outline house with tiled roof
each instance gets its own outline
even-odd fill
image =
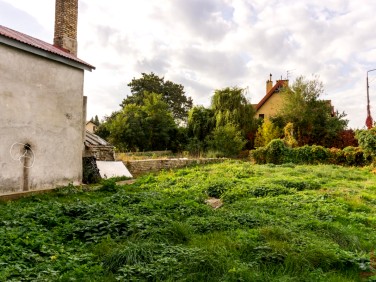
[[[84,78],[84,71],[92,71],[95,67],[77,57],[77,32],[78,0],[56,0],[54,43],[50,44],[22,33],[0,25],[0,106],[0,194],[47,189],[70,184],[81,184],[82,176],[82,160],[85,136],[86,110],[86,98],[83,94]]]
[[[273,86],[272,76],[270,73],[270,77],[266,84],[266,95],[261,99],[259,103],[254,106],[256,113],[255,117],[263,119],[264,118],[268,118],[272,116],[276,115],[283,105],[284,95],[287,94],[280,90],[284,89],[283,88],[288,86],[288,80],[277,80]]]
[[[253,104],[256,113],[255,117],[260,119],[269,118],[277,115],[283,106],[284,101],[286,97],[285,95],[289,95],[286,91],[282,91],[284,87],[288,87],[290,82],[286,79],[277,80],[273,86],[272,75],[270,73],[270,78],[266,82],[266,95],[262,98],[258,104]],[[334,116],[335,112],[334,108],[332,105],[331,100],[324,100],[330,107],[331,111],[331,115]]]

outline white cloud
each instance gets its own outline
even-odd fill
[[[96,70],[85,75],[85,93],[88,97],[88,117],[108,115],[119,108],[119,104],[129,92],[127,85],[134,77],[140,77],[142,72],[152,72],[185,86],[187,95],[192,96],[196,104],[209,105],[214,89],[229,86],[248,87],[252,103],[257,103],[265,93],[265,82],[273,73],[273,79],[286,78],[289,70],[289,78],[293,79],[300,75],[310,78],[312,74],[318,75],[323,82],[326,90],[325,99],[331,99],[336,109],[347,112],[351,127],[363,128],[366,115],[366,94],[365,79],[367,70],[376,68],[376,37],[372,36],[373,28],[376,24],[376,18],[373,14],[376,8],[376,2],[371,0],[356,1],[344,0],[311,1],[275,0],[268,1],[256,0],[245,1],[241,0],[167,0],[151,1],[79,0],[78,52],[80,58],[96,66]],[[52,43],[54,23],[54,0],[0,0],[0,24]],[[376,81],[370,86],[371,102],[376,103]],[[371,112],[376,118],[376,105]],[[376,78],[376,72],[369,75]]]

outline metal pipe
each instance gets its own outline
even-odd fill
[[[367,112],[366,125],[368,129],[372,128],[373,124],[373,120],[371,115],[370,106],[369,89],[369,84],[368,73],[374,71],[376,71],[376,69],[372,69],[367,71],[366,83],[367,93]]]

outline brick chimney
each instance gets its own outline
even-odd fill
[[[270,74],[270,79],[266,81],[266,94],[270,93],[269,92],[273,87],[272,74]]]
[[[54,42],[54,46],[62,49],[67,52],[68,52],[77,56],[77,32],[78,10],[78,0],[56,0],[55,5],[55,19]]]

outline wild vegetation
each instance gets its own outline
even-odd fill
[[[142,176],[133,185],[119,186],[110,180],[103,182],[101,186],[79,188],[71,186],[60,188],[48,194],[38,195],[0,204],[0,281],[342,281],[371,281],[375,265],[372,254],[376,244],[376,176],[366,168],[349,168],[333,165],[302,166],[290,164],[276,165],[252,165],[248,162],[228,161],[220,164],[193,167]],[[221,198],[223,205],[215,210],[204,202],[211,197]]]
[[[303,77],[298,77],[291,86],[285,87],[282,91],[285,95],[284,105],[279,112],[272,120],[278,127],[283,128],[289,123],[293,124],[295,136],[299,146],[308,145],[319,145],[330,148],[334,146],[340,134],[346,129],[348,121],[345,118],[347,114],[335,111],[329,100],[321,100],[325,90],[322,83],[317,79],[311,80],[307,80]]]
[[[171,150],[175,152],[189,151],[191,155],[202,155],[235,157],[242,150],[266,146],[273,138],[286,138],[286,126],[293,141],[299,146],[310,145],[320,145],[326,147],[336,147],[341,149],[347,146],[357,146],[353,131],[347,128],[347,121],[344,113],[335,113],[329,101],[320,99],[324,91],[322,83],[318,79],[307,80],[303,77],[298,77],[294,83],[279,90],[286,97],[284,103],[276,114],[269,119],[262,120],[255,117],[255,110],[243,89],[236,87],[227,87],[215,90],[211,99],[210,107],[193,106],[192,99],[186,95],[182,85],[167,81],[153,73],[149,74],[142,73],[142,77],[133,79],[128,85],[131,90],[131,95],[127,96],[120,105],[122,109],[114,112],[99,125],[96,134],[108,140],[121,152],[157,150]],[[93,122],[98,123],[97,117]],[[227,139],[227,143],[222,142]]]

